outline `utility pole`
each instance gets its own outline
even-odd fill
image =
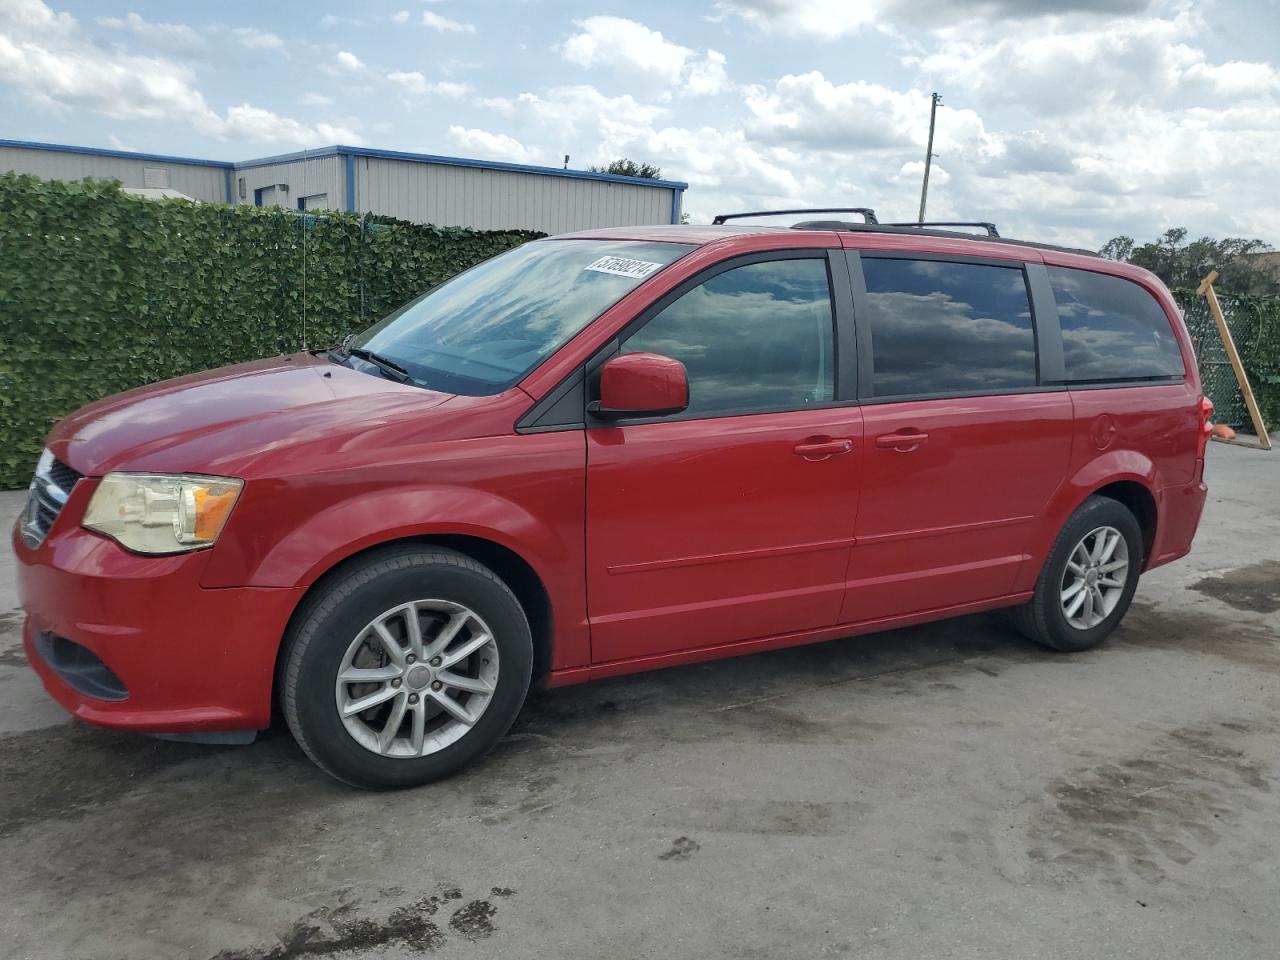
[[[928,140],[926,152],[926,158],[922,186],[918,222],[923,223],[925,218],[927,195],[932,159],[934,158],[933,147],[936,117],[937,109],[942,99],[940,93],[934,92],[931,98],[931,107]]]

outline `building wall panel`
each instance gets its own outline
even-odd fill
[[[356,192],[359,209],[418,222],[483,229],[529,229],[555,233],[597,227],[670,223],[673,188],[592,180],[471,167],[356,156]]]
[[[88,177],[119,180],[123,186],[140,188],[153,185],[158,181],[147,182],[147,171],[163,170],[167,173],[168,187],[194,199],[209,202],[226,202],[226,168],[146,158],[130,158],[19,147],[0,146],[0,171],[11,171],[38,176],[44,179],[73,181]]]
[[[473,161],[448,162],[443,158],[383,155],[356,152],[351,160],[355,181],[356,209],[418,222],[483,229],[528,229],[554,233],[598,227],[670,223],[674,187],[560,175],[556,170],[505,169]],[[256,193],[264,203],[296,209],[305,197],[308,210],[348,209],[348,148],[327,148],[317,153],[293,154],[230,166],[173,158],[101,152],[56,146],[30,148],[0,141],[0,167],[52,179],[73,180],[88,176],[117,179],[128,187],[165,186],[202,201],[226,202],[229,178],[232,203],[254,205]]]
[[[329,155],[279,163],[238,167],[233,174],[233,191],[236,203],[255,204],[255,191],[281,184],[288,184],[287,201],[281,198],[277,201],[279,205],[296,209],[299,198],[324,194],[327,199],[327,207],[312,207],[308,209],[345,209],[345,158],[337,155]],[[239,181],[242,177],[245,182],[245,197],[239,197]]]

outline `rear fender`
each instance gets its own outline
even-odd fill
[[[1134,450],[1123,449],[1106,452],[1091,460],[1059,487],[1043,513],[1041,522],[1035,529],[1029,549],[1031,561],[1023,565],[1014,588],[1014,593],[1033,589],[1052,546],[1063,526],[1074,511],[1099,489],[1118,481],[1131,481],[1142,485],[1158,502],[1158,471],[1153,461],[1145,455]]]

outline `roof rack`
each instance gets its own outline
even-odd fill
[[[906,225],[892,224],[868,224],[813,221],[808,223],[794,225],[792,229],[830,230],[859,233],[911,235],[921,235],[949,239],[959,239],[983,243],[1004,244],[1058,251],[1098,258],[1096,251],[998,236],[977,236],[973,234],[944,229],[938,229],[928,224],[911,223]]]
[[[878,221],[874,209],[862,207],[854,208],[814,208],[760,211],[716,215],[712,221],[713,225],[721,225],[732,219],[737,219],[762,216],[810,214],[819,213],[852,213],[862,215],[865,223],[875,225]]]
[[[991,222],[977,221],[933,221],[927,222],[917,221],[915,222],[901,222],[884,224],[888,226],[911,228],[939,228],[962,227],[975,227],[984,229],[989,237],[999,238],[1000,234],[995,224]]]

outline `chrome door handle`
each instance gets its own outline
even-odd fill
[[[823,460],[833,456],[849,453],[853,446],[853,441],[848,438],[836,438],[832,439],[813,439],[798,444],[793,448],[796,454],[810,460]]]
[[[929,434],[924,432],[902,432],[882,435],[877,437],[875,441],[877,447],[885,449],[894,449],[900,452],[909,452],[918,448],[929,440]]]

